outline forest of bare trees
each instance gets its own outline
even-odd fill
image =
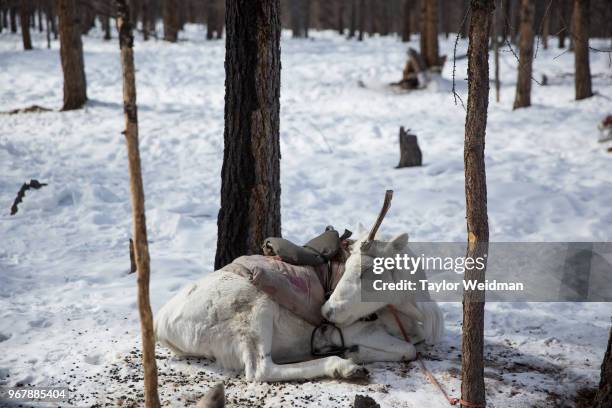
[[[509,115],[532,111],[533,88],[546,85],[546,78],[535,78],[534,67],[540,48],[572,54],[573,72],[566,73],[575,88],[573,100],[595,99],[590,60],[593,52],[610,54],[610,50],[591,47],[590,38],[612,38],[612,8],[609,0],[329,0],[108,0],[0,0],[0,32],[12,33],[25,53],[41,46],[33,32],[44,33],[48,49],[52,39],[59,39],[59,56],[63,77],[63,111],[77,110],[89,105],[83,36],[98,35],[99,42],[117,41],[120,49],[123,89],[123,106],[132,209],[133,235],[143,350],[146,407],[160,407],[153,321],[149,291],[150,264],[145,212],[143,172],[141,168],[134,49],[135,41],[157,41],[170,49],[183,46],[188,23],[200,26],[201,39],[208,45],[224,39],[223,147],[214,269],[220,269],[242,255],[260,254],[265,237],[281,237],[281,38],[287,36],[302,44],[316,30],[331,30],[340,42],[360,47],[375,37],[391,37],[390,41],[419,43],[409,50],[401,82],[395,84],[410,90],[423,87],[421,74],[440,76],[446,64],[452,64],[452,96],[457,96],[455,83],[467,78],[463,139],[463,162],[468,257],[486,257],[489,243],[489,223],[485,145],[489,107],[490,82],[495,89],[496,101],[500,102],[500,52],[507,52],[516,62],[516,84]],[[481,291],[466,291],[463,295],[461,360],[461,397],[450,401],[469,408],[486,406],[485,367],[485,302]],[[601,382],[589,401],[597,408],[608,407],[612,398],[612,330],[601,369]],[[454,54],[460,38],[467,39],[466,55],[443,55],[440,48],[456,37]],[[455,73],[456,60],[467,59],[467,77]],[[468,268],[465,275],[482,282],[486,272]]]

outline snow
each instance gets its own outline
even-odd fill
[[[128,242],[131,224],[126,151],[121,133],[123,126],[121,84],[117,41],[104,42],[99,31],[84,37],[89,102],[83,111],[0,115],[0,384],[70,385],[73,406],[131,406],[141,389],[137,350],[140,345],[135,276],[129,274]],[[301,243],[330,224],[355,230],[358,222],[371,225],[387,188],[396,190],[392,208],[382,227],[389,233],[409,232],[413,241],[464,241],[466,236],[463,182],[463,138],[465,111],[451,96],[452,63],[427,90],[399,94],[387,84],[400,79],[407,46],[394,37],[349,41],[330,32],[313,32],[314,39],[293,39],[285,32],[282,41],[281,144],[283,235]],[[533,78],[548,77],[549,86],[533,86],[532,107],[512,112],[517,62],[507,48],[501,55],[501,102],[497,104],[491,89],[486,152],[491,241],[608,241],[612,236],[612,183],[609,178],[611,157],[597,141],[597,124],[610,110],[612,93],[611,68],[608,54],[591,52],[594,89],[601,95],[582,101],[574,102],[573,55],[553,48],[538,51]],[[214,257],[223,141],[224,43],[204,41],[204,28],[189,25],[179,44],[136,40],[136,60],[141,144],[152,267],[151,288],[152,308],[157,311],[180,287],[211,271]],[[611,308],[607,304],[533,303],[487,304],[485,341],[487,394],[490,407],[557,406],[570,401],[578,388],[595,386],[608,335]],[[231,406],[350,406],[355,394],[370,394],[384,407],[447,406],[441,395],[429,384],[415,363],[368,365],[371,375],[368,385],[329,380],[282,384],[248,384],[235,373],[222,372],[205,360],[175,358],[158,349],[162,401],[169,406],[188,406],[215,382],[224,381]],[[62,103],[62,79],[57,40],[48,51],[43,34],[33,33],[35,51],[22,52],[20,36],[0,33],[0,112],[35,104],[58,110]],[[427,365],[452,396],[460,393],[461,304],[443,304],[448,331],[442,343],[425,351]],[[417,133],[424,157],[424,167],[398,170],[398,131],[400,124]],[[20,184],[33,178],[50,184],[39,191],[29,191],[14,217],[8,212]],[[457,92],[467,102],[466,59],[457,60]],[[440,39],[441,51],[451,56],[454,38]],[[457,55],[465,54],[467,42],[460,39]],[[592,40],[593,47],[606,48],[608,41]],[[418,49],[418,35],[409,44]]]

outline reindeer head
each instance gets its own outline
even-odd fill
[[[350,255],[346,262],[344,273],[329,299],[322,307],[322,314],[328,320],[341,325],[348,325],[363,317],[370,315],[388,304],[383,302],[362,302],[361,298],[362,292],[362,278],[372,278],[363,274],[373,275],[372,269],[375,257],[393,257],[397,254],[405,251],[408,241],[408,234],[404,233],[388,241],[370,240],[370,235],[365,235],[350,246]]]

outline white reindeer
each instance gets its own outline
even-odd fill
[[[356,346],[342,358],[334,356],[312,360],[310,342],[313,326],[277,304],[241,276],[221,270],[209,274],[179,291],[157,314],[155,321],[156,339],[179,355],[190,356],[201,356],[214,360],[224,368],[243,371],[248,381],[281,381],[322,377],[347,378],[363,377],[368,373],[359,363],[386,361],[413,360],[417,356],[414,344],[419,341],[435,342],[441,337],[443,330],[442,312],[434,302],[418,303],[408,299],[394,305],[403,325],[409,333],[412,343],[403,340],[400,329],[385,303],[365,303],[360,300],[361,285],[360,278],[362,260],[368,262],[368,256],[361,251],[362,238],[352,245],[345,272],[328,302],[321,308],[324,315],[341,326],[346,347]],[[407,234],[403,234],[379,246],[378,256],[391,256],[404,250],[408,240]],[[323,330],[323,335],[336,344],[340,344],[339,334],[333,330]],[[377,311],[378,319],[371,321],[358,320]]]

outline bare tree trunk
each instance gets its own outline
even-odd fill
[[[10,25],[11,33],[15,33],[17,32],[16,13],[16,7],[12,6],[14,7],[10,7],[9,11]]]
[[[568,0],[560,0],[558,7],[559,23],[562,27],[559,32],[558,37],[558,48],[565,48],[565,41],[569,28],[569,20],[567,11],[568,7],[567,4]]]
[[[344,16],[345,4],[344,0],[337,0],[337,25],[336,29],[340,35],[344,35]]]
[[[542,24],[542,41],[543,49],[548,49],[548,39],[550,28],[550,14],[552,11],[552,6],[548,8],[547,9],[547,5],[545,5],[544,14]]]
[[[144,42],[149,40],[150,20],[150,0],[143,0],[142,3],[142,22],[143,38]]]
[[[218,236],[215,269],[222,267],[241,255],[258,253],[265,237],[281,235],[280,193],[280,152],[279,135],[280,85],[280,0],[228,0],[226,10],[227,37],[226,42],[226,81],[224,149],[224,158],[222,170],[221,207],[218,217]]]
[[[589,0],[574,0],[573,26],[572,37],[574,40],[575,68],[575,94],[576,100],[579,100],[591,97],[593,95],[589,60],[589,34],[588,30],[589,20]]]
[[[60,54],[64,79],[64,104],[62,110],[69,110],[82,108],[87,100],[86,87],[86,80],[84,67],[83,50],[81,36],[81,30],[77,8],[77,0],[58,0],[59,12]]]
[[[348,38],[353,38],[355,37],[357,22],[357,0],[351,0],[350,7],[350,12],[349,31]]]
[[[30,0],[20,0],[20,21],[22,36],[24,50],[33,50],[32,45],[30,31],[30,26],[29,21],[31,14],[31,7]]]
[[[492,26],[491,30],[492,36],[491,35],[494,54],[494,78],[495,88],[496,102],[500,103],[500,92],[499,51],[499,44],[500,46],[499,37],[499,27],[497,18],[498,14],[497,10],[495,10],[493,15],[491,24]]]
[[[471,0],[471,15],[469,33],[468,64],[468,95],[464,150],[466,210],[468,241],[467,257],[475,258],[484,256],[488,248],[489,233],[488,226],[486,176],[484,156],[489,90],[488,40],[494,0]],[[461,407],[472,408],[474,404],[484,406],[486,401],[484,382],[484,292],[468,290],[464,292],[463,305],[462,364]],[[465,271],[465,279],[470,280],[484,281],[485,271],[470,268]]]
[[[103,23],[104,35],[103,39],[107,41],[112,39],[111,38],[111,28],[110,17],[107,15],[101,17]]]
[[[414,0],[404,0],[403,8],[402,25],[402,42],[409,42],[411,34],[411,26],[410,22],[411,18],[411,2]]]
[[[601,372],[599,388],[594,401],[593,408],[606,408],[612,406],[612,328],[611,328],[607,347],[601,367]]]
[[[170,42],[177,42],[178,36],[178,7],[177,0],[162,0],[163,8],[163,16],[164,36],[164,40]]]
[[[363,41],[365,32],[366,30],[366,5],[365,0],[360,0],[359,7],[359,30],[358,41]]]
[[[160,403],[157,388],[157,370],[155,356],[155,341],[153,319],[149,296],[150,264],[146,225],[144,188],[142,178],[139,145],[135,75],[133,49],[133,37],[128,6],[125,0],[116,0],[117,12],[117,27],[119,34],[123,80],[123,98],[125,118],[125,133],[128,156],[133,222],[134,247],[137,269],[138,299],[143,349],[144,385],[145,408],[160,408]]]
[[[218,29],[219,23],[219,19],[218,0],[208,0],[207,7],[207,27],[206,40],[212,40],[219,37],[214,35]]]
[[[290,16],[290,21],[292,32],[292,36],[295,38],[300,38],[305,37],[305,0],[289,0]]]
[[[40,33],[44,32],[43,17],[42,8],[40,4],[38,4],[36,8],[37,17],[38,21],[38,28]]]
[[[531,84],[533,56],[534,28],[533,30],[535,8],[533,0],[522,0],[521,5],[521,19],[520,34],[519,55],[518,76],[515,99],[513,109],[516,109],[531,106],[530,96],[531,92]]]
[[[304,14],[304,34],[307,39],[309,35],[309,30],[311,19],[311,1],[309,0],[303,0]]]
[[[439,54],[438,35],[438,0],[423,0],[423,26],[421,35],[422,39],[421,46],[422,44],[421,52],[426,63],[429,68],[433,68],[440,67],[441,61]]]

